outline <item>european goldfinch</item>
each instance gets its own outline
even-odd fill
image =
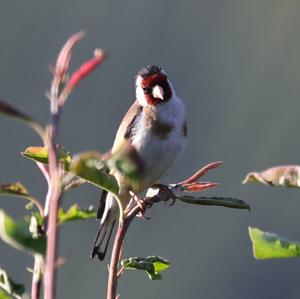
[[[150,187],[160,179],[170,168],[175,160],[182,152],[186,144],[187,130],[185,107],[182,101],[177,97],[174,89],[166,73],[161,67],[151,65],[144,68],[139,72],[136,78],[136,99],[124,117],[118,129],[112,149],[112,154],[119,150],[125,140],[130,143],[135,150],[143,166],[143,171],[134,187],[129,185],[124,175],[117,171],[112,171],[118,182],[119,186],[119,204],[111,193],[103,192],[100,203],[97,217],[100,221],[100,228],[96,237],[91,257],[92,258],[96,255],[100,261],[104,259],[110,237],[115,223],[118,218],[119,205],[124,210],[131,198],[129,191],[131,190],[138,194]]]

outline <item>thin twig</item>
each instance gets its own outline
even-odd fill
[[[117,279],[121,278],[120,277],[125,271],[126,270],[124,266],[121,266],[121,267],[117,274]]]
[[[34,260],[34,266],[32,278],[31,297],[31,299],[39,299],[40,297],[41,282],[42,264],[42,257],[38,255],[35,255]]]
[[[119,271],[118,268],[119,258],[120,258],[123,242],[125,235],[130,224],[136,215],[143,211],[143,209],[140,205],[136,204],[131,210],[129,214],[124,217],[124,221],[119,223],[118,229],[116,235],[114,242],[110,263],[109,268],[108,288],[107,291],[107,299],[117,299],[117,285],[118,279],[125,269],[122,267]],[[153,198],[153,202],[158,202],[157,197]]]
[[[146,209],[150,207],[155,203],[162,201],[165,202],[171,199],[171,200],[175,201],[176,196],[171,189],[173,188],[161,184],[157,184],[152,187],[153,190],[157,190],[149,197],[147,197],[142,200],[139,196],[132,192],[130,194],[132,198],[137,197],[137,200],[131,200],[123,213],[123,222],[120,222],[118,228],[114,242],[109,268],[109,273],[107,295],[107,299],[117,299],[117,285],[118,279],[126,269],[122,266],[118,271],[118,264],[122,247],[123,241],[127,230],[130,224],[135,217],[140,213],[144,214]],[[195,186],[197,179],[204,175],[208,170],[218,167],[222,162],[216,162],[212,163],[201,169],[188,179],[180,183],[174,185],[175,187],[181,184],[193,185],[195,182]],[[203,189],[207,189],[204,187],[214,187],[218,184],[212,183],[202,183]],[[201,184],[200,182],[197,182],[197,186]]]
[[[72,53],[72,49],[85,34],[82,32],[78,32],[69,38],[60,52],[57,59],[55,67],[53,70],[53,78],[49,95],[51,116],[52,117],[44,141],[46,147],[48,151],[49,173],[48,192],[44,211],[47,235],[47,247],[44,286],[45,284],[45,299],[51,299],[55,298],[55,286],[57,239],[57,216],[60,202],[63,194],[62,181],[62,175],[64,170],[59,163],[57,150],[59,125],[61,112],[64,104],[70,92],[77,84],[97,67],[105,58],[105,54],[101,51],[97,50],[93,58],[84,63],[81,67],[72,74],[69,80],[67,75]]]
[[[107,299],[115,299],[117,294],[117,289],[118,267],[118,262],[119,260],[120,252],[125,234],[127,230],[129,223],[125,223],[126,219],[124,222],[119,223],[118,229],[116,235],[113,247],[111,258],[109,269],[108,287],[107,292]]]
[[[62,75],[56,72],[52,82],[50,96],[50,109],[52,118],[48,130],[48,135],[45,139],[45,145],[48,150],[49,172],[49,179],[47,199],[49,206],[49,213],[46,220],[47,228],[47,242],[46,261],[44,285],[45,291],[45,299],[51,299],[55,298],[55,281],[56,267],[55,267],[57,247],[57,215],[61,194],[61,190],[59,166],[56,144],[57,144],[60,115],[60,108],[58,104],[58,100],[60,85],[61,85]]]
[[[55,298],[55,281],[56,267],[55,267],[57,247],[57,214],[59,206],[61,195],[61,191],[59,169],[59,165],[55,146],[56,142],[59,119],[59,115],[55,114],[53,116],[52,123],[53,127],[50,126],[50,138],[48,146],[49,170],[50,175],[49,194],[49,212],[47,222],[48,227],[47,232],[47,249],[46,258],[45,281],[45,299],[51,299]]]

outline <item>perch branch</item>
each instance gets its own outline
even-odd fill
[[[125,235],[130,224],[135,217],[140,214],[143,216],[147,208],[151,208],[153,204],[163,201],[164,202],[171,200],[170,206],[174,204],[176,198],[178,198],[189,203],[204,205],[216,205],[234,208],[238,208],[242,209],[249,208],[247,204],[240,200],[229,198],[206,198],[194,197],[185,195],[181,192],[198,192],[216,187],[218,183],[200,182],[197,180],[204,175],[208,170],[216,168],[221,165],[222,162],[215,162],[209,164],[198,171],[189,178],[179,183],[167,185],[157,184],[153,185],[148,191],[145,198],[142,201],[138,196],[131,192],[132,199],[124,210],[123,215],[123,222],[120,222],[118,228],[114,242],[109,269],[109,273],[107,295],[107,299],[114,299],[118,298],[117,291],[117,287],[118,279],[124,271],[125,267],[121,267],[118,271],[118,265],[120,257],[120,253]],[[133,200],[135,196],[137,200]],[[182,194],[177,195],[178,192]]]

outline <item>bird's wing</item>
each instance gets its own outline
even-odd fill
[[[125,115],[121,123],[117,132],[113,146],[111,152],[114,153],[123,145],[125,140],[129,141],[130,143],[132,136],[132,131],[134,127],[134,124],[136,120],[140,115],[142,113],[143,107],[137,102],[139,101],[135,101],[129,109],[127,113]]]
[[[127,139],[130,142],[132,131],[135,121],[142,111],[142,107],[136,100],[129,109],[123,118],[116,135],[114,143],[112,148],[111,153],[115,153],[124,143]],[[97,219],[101,219],[103,215],[105,206],[106,198],[108,192],[104,190],[103,189],[102,194],[99,202],[97,214]],[[114,169],[113,169],[109,172],[112,174],[114,173]]]

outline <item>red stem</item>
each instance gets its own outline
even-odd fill
[[[120,253],[122,246],[123,240],[127,229],[125,225],[125,223],[120,223],[118,227],[118,229],[116,235],[112,252],[110,264],[109,269],[108,288],[107,291],[107,299],[114,299],[116,298],[117,286],[118,266],[119,259]]]
[[[45,272],[44,281],[45,299],[55,299],[55,287],[56,267],[55,267],[57,251],[57,239],[58,235],[57,218],[58,210],[61,198],[63,194],[61,184],[61,172],[63,171],[60,166],[58,161],[57,146],[58,132],[60,116],[63,105],[68,95],[63,93],[62,88],[64,87],[66,78],[65,77],[69,67],[72,49],[78,41],[82,38],[84,34],[82,31],[70,37],[62,49],[58,57],[53,75],[49,97],[50,101],[50,108],[52,119],[47,131],[48,135],[45,136],[44,143],[48,150],[49,170],[49,178],[47,175],[48,181],[48,192],[44,211],[47,235],[47,246]],[[85,69],[81,69],[82,75],[79,79],[77,78],[76,84],[90,71],[103,60],[104,56],[97,52],[95,57],[91,64],[85,65]]]
[[[114,242],[110,263],[109,268],[108,286],[107,293],[107,299],[118,299],[120,295],[117,295],[117,285],[118,279],[124,271],[123,267],[118,271],[118,266],[124,238],[127,230],[131,222],[137,214],[142,211],[141,206],[137,204],[127,211],[123,220],[123,222],[120,222],[118,228]],[[198,179],[205,174],[208,170],[216,168],[222,164],[222,162],[214,162],[207,165],[198,171],[189,178],[175,185],[185,185],[190,186],[191,189],[196,189],[190,191],[200,191],[217,186],[217,183],[203,182],[197,182]],[[161,190],[159,194],[148,199],[148,207],[151,207],[153,203],[161,201],[165,201],[165,202],[169,199],[174,199],[174,195],[171,189],[167,187]]]
[[[60,199],[61,195],[61,191],[59,181],[58,168],[57,170],[58,165],[55,150],[51,145],[48,152],[49,154],[49,167],[51,163],[54,168],[50,167],[50,172],[51,182],[49,188],[50,193],[48,221],[47,242],[46,266],[45,273],[45,299],[51,299],[55,298],[55,277],[56,271],[55,266],[57,247],[57,213]]]
[[[55,265],[57,252],[57,216],[61,195],[60,176],[60,172],[57,152],[56,148],[60,115],[60,112],[58,106],[55,93],[52,98],[51,107],[52,120],[49,129],[49,137],[46,143],[48,149],[49,171],[50,182],[48,186],[49,204],[49,213],[47,219],[47,243],[46,260],[44,284],[45,292],[45,299],[51,299],[55,298],[56,280],[56,269]]]
[[[55,289],[56,283],[55,279],[56,271],[55,265],[57,249],[57,209],[58,211],[60,193],[56,187],[54,187],[50,202],[50,206],[48,220],[48,227],[47,250],[46,260],[45,281],[45,299],[51,299],[55,298]]]
[[[123,221],[124,222],[120,222],[118,228],[114,242],[111,258],[109,268],[108,286],[107,293],[107,299],[114,299],[118,298],[117,295],[117,285],[119,274],[120,274],[118,270],[118,265],[122,248],[123,241],[128,228],[131,222],[134,218],[141,210],[139,206],[137,204],[131,211],[130,215],[127,215]]]

